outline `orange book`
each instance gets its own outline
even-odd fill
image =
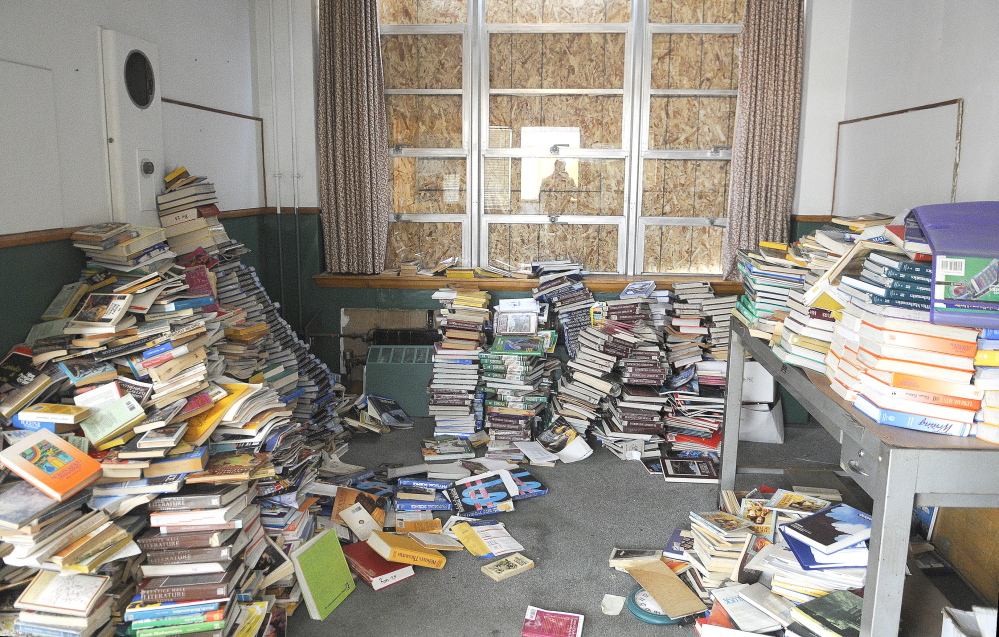
[[[97,480],[103,474],[100,463],[52,432],[42,429],[21,440],[0,453],[0,462],[47,495],[57,500],[64,500]]]
[[[900,346],[970,358],[975,356],[977,349],[976,341],[966,341],[943,338],[916,333],[882,329],[863,321],[859,335],[884,344]]]
[[[976,411],[981,408],[982,401],[978,399],[950,396],[939,393],[893,386],[869,374],[865,377],[862,377],[861,382],[886,397],[966,410]]]
[[[937,394],[954,397],[981,401],[983,397],[983,391],[968,383],[950,382],[916,375],[871,369],[865,372],[872,377],[892,387]]]
[[[948,367],[944,367],[923,363],[919,363],[908,360],[879,356],[861,347],[858,353],[858,360],[869,369],[913,375],[922,376],[951,383],[970,383],[973,373],[973,369],[965,370]]]

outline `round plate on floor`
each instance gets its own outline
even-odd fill
[[[639,587],[628,596],[627,601],[627,607],[634,616],[640,620],[647,623],[660,625],[675,624],[679,624],[681,620],[673,620],[663,612],[660,606],[644,588]]]

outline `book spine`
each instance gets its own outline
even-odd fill
[[[207,509],[218,508],[222,506],[220,496],[183,496],[179,497],[174,497],[158,498],[147,505],[151,511],[182,511],[192,509]]]
[[[879,276],[876,278],[866,269],[861,275],[861,280],[865,281],[872,284],[891,289],[902,291],[907,291],[919,294],[928,295],[932,292],[930,286],[901,279],[892,278],[885,276]]]
[[[444,556],[439,557],[417,553],[410,551],[398,549],[393,549],[391,556],[390,561],[396,561],[438,569],[443,567],[446,560]]]
[[[924,310],[930,310],[930,302],[919,300],[907,300],[892,298],[870,294],[868,302],[875,305],[883,305]]]
[[[232,545],[218,547],[195,549],[186,549],[167,551],[153,551],[147,553],[147,565],[170,565],[217,561],[231,559],[232,555]]]
[[[414,478],[401,478],[396,481],[399,486],[407,486],[429,488],[437,490],[449,488],[453,484],[449,481],[434,480]]]
[[[976,356],[977,348],[976,342],[956,341],[947,339],[908,333],[883,330],[880,334],[880,341],[886,344],[921,349],[964,357]]]
[[[143,602],[163,602],[208,599],[228,596],[229,592],[227,584],[205,584],[201,585],[184,585],[141,590],[141,598]]]
[[[156,551],[201,548],[205,548],[217,537],[214,532],[197,536],[188,535],[184,536],[175,534],[164,534],[156,536],[137,538],[136,543],[145,551]]]

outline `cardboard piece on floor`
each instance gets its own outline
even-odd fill
[[[662,561],[657,561],[625,569],[648,592],[661,608],[671,619],[675,619],[706,611],[707,607],[695,593]]]

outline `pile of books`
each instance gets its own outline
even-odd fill
[[[694,593],[711,606],[709,616],[695,620],[699,634],[722,634],[715,627],[747,634],[767,634],[782,630],[788,635],[811,637],[816,624],[832,626],[831,620],[843,622],[830,634],[852,634],[835,632],[851,626],[859,630],[861,601],[854,591],[864,587],[868,554],[866,541],[870,536],[870,515],[838,502],[840,494],[830,490],[795,487],[795,491],[775,490],[765,487],[745,493],[722,492],[723,510],[690,512],[690,530],[676,529],[662,555]],[[827,603],[832,595],[836,603]]]
[[[96,268],[102,267],[121,272],[136,272],[147,273],[149,268],[154,268],[176,256],[167,244],[164,230],[160,228],[134,226],[130,223],[116,222],[110,222],[89,226],[74,233],[71,237],[74,246],[84,250],[89,265]]]
[[[976,437],[999,444],[999,329],[993,328],[984,328],[977,343],[978,350],[975,358],[976,368],[972,383],[983,394],[979,412],[976,416]]]
[[[209,254],[217,254],[221,247],[226,247],[231,243],[224,228],[217,219],[219,211],[217,205],[218,201],[214,185],[202,177],[191,176],[184,167],[180,167],[166,176],[166,191],[156,196],[160,222],[164,229],[165,240],[173,252],[178,255],[188,254],[200,248]]]
[[[336,374],[314,356],[280,316],[253,271],[238,260],[245,249],[234,242],[212,256],[199,247],[180,259],[151,257],[137,266],[89,262],[79,282],[66,286],[25,341],[3,359],[0,413],[14,426],[2,432],[8,444],[42,450],[25,467],[23,481],[7,482],[0,517],[5,560],[27,560],[10,575],[25,583],[38,569],[65,568],[84,574],[107,575],[108,616],[120,619],[144,580],[138,602],[160,599],[199,601],[194,588],[181,593],[150,584],[179,568],[207,586],[212,578],[225,578],[225,599],[208,612],[222,611],[224,624],[206,634],[222,634],[263,616],[250,600],[269,586],[279,602],[292,610],[303,595],[286,556],[279,577],[271,577],[259,554],[266,550],[281,557],[306,545],[314,533],[317,502],[307,500],[306,486],[318,475],[317,467],[342,431],[338,410],[343,406],[343,389]],[[206,549],[197,556],[155,555],[132,538],[180,536],[208,530],[214,533],[206,545],[187,545],[186,549]],[[98,600],[70,624],[49,619],[46,625],[98,630],[105,607]],[[79,240],[99,243],[103,234],[127,236],[134,228],[101,224],[80,231]],[[205,507],[192,505],[207,482],[237,497]],[[154,615],[134,615],[143,628],[167,634]],[[240,590],[242,603],[225,608],[229,593]],[[222,542],[216,531],[239,529]],[[85,500],[94,511],[85,515],[80,508]],[[63,471],[73,471],[73,480],[60,480]],[[151,524],[162,532],[142,533]],[[122,237],[116,247],[130,245]]]

